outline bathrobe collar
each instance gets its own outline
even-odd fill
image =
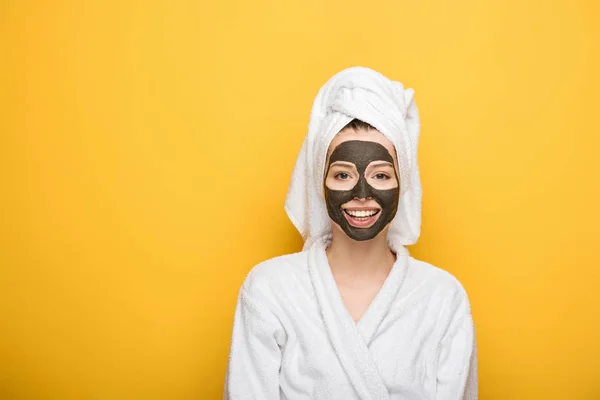
[[[355,323],[345,306],[330,268],[325,251],[329,243],[325,241],[316,241],[308,251],[309,265],[309,271],[324,322],[329,336],[337,356],[357,393],[362,400],[389,400],[389,395],[386,387],[369,352],[369,346],[389,310],[391,305],[399,291],[405,276],[408,262],[408,251],[403,248],[398,252],[396,261],[380,290],[359,321]]]

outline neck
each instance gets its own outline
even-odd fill
[[[343,275],[366,279],[382,274],[387,274],[392,267],[395,261],[395,255],[390,249],[387,243],[387,228],[373,239],[364,241],[356,241],[350,238],[341,230],[334,229],[332,233],[332,240],[331,244],[326,251],[330,266],[334,275]]]

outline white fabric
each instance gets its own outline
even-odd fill
[[[397,154],[400,178],[400,200],[397,214],[390,224],[388,239],[391,248],[397,250],[404,245],[414,244],[420,235],[421,215],[421,188],[417,154],[420,125],[417,107],[413,97],[415,92],[411,89],[405,89],[400,82],[392,81],[376,71],[363,67],[352,67],[337,73],[321,88],[313,104],[307,135],[304,141],[293,171],[286,199],[285,209],[289,217],[304,239],[306,250],[316,240],[331,235],[331,221],[327,213],[323,193],[323,177],[328,147],[335,135],[349,122],[355,118],[368,123],[373,126],[390,140],[395,147]]]
[[[327,261],[325,241],[316,241],[308,251],[282,256],[259,264],[248,275],[240,291],[235,316],[230,355],[226,379],[225,399],[339,400],[417,400],[477,400],[477,359],[475,335],[468,297],[460,282],[446,271],[412,258],[407,251],[399,251],[394,266],[379,292],[358,323],[354,322],[344,305]]]

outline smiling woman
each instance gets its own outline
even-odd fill
[[[224,398],[235,399],[406,399],[477,400],[477,360],[475,335],[468,296],[460,282],[446,271],[412,258],[405,246],[416,242],[420,234],[421,190],[417,157],[419,117],[412,91],[370,69],[357,67],[340,71],[325,84],[315,99],[309,131],[296,164],[286,202],[287,214],[305,239],[304,251],[268,260],[255,267],[248,275],[240,291],[236,310]]]

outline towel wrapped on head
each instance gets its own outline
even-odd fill
[[[415,244],[420,234],[422,194],[417,156],[420,127],[419,116],[412,89],[407,89],[399,82],[393,81],[376,71],[363,67],[353,67],[341,71],[328,80],[320,90],[313,104],[307,135],[304,141],[294,168],[285,203],[285,209],[290,219],[305,240],[304,249],[310,247],[316,240],[331,240],[331,220],[328,215],[323,192],[323,181],[328,148],[335,135],[355,118],[371,125],[384,135],[395,147],[399,170],[400,186],[400,199],[397,213],[389,225],[388,242],[391,249],[397,251],[407,245]]]

